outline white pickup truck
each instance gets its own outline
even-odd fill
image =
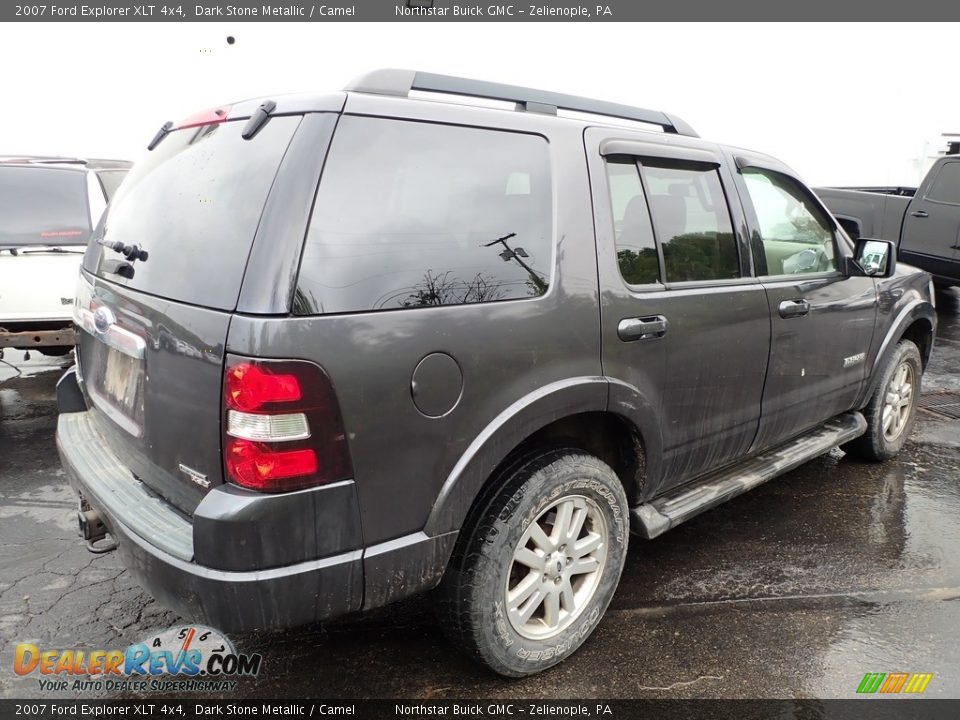
[[[80,263],[92,230],[131,164],[125,161],[48,157],[0,157],[0,358],[5,348],[36,349],[46,355],[65,355],[75,345],[72,321],[75,290]]]

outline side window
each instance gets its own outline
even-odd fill
[[[725,196],[718,172],[713,165],[658,159],[644,159],[642,163],[643,178],[648,192],[648,199],[657,237],[663,254],[666,282],[698,281],[736,278],[740,276],[738,251]]]
[[[813,201],[808,193],[793,178],[774,172],[756,168],[745,168],[742,173],[759,225],[764,256],[755,258],[761,274],[770,275],[829,272],[837,269],[833,224]]]
[[[658,261],[651,220],[637,165],[634,159],[607,161],[607,171],[615,233],[617,260],[622,277],[628,284],[635,285],[654,283],[659,281]]]
[[[943,165],[926,196],[930,200],[953,204],[960,204],[960,163],[954,162],[948,162]]]
[[[365,117],[343,117],[339,123],[323,173],[305,245],[294,306],[295,314],[317,314],[479,303],[536,297],[547,292],[552,260],[552,193],[548,142],[543,137],[519,133]]]

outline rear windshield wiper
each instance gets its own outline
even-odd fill
[[[5,250],[15,257],[20,254],[43,253],[51,253],[82,254],[85,252],[85,246],[76,246],[76,249],[69,249],[69,247],[57,246],[23,245],[21,246],[10,246],[0,247],[0,252]]]
[[[136,245],[127,245],[119,241],[111,242],[101,238],[96,241],[97,243],[122,255],[129,261],[133,262],[137,260],[144,261],[148,260],[148,252],[140,248]]]
[[[83,254],[85,251],[85,246],[77,246],[73,249],[61,246],[27,246],[18,248],[19,253],[23,254],[40,253],[53,253],[76,254]]]
[[[106,271],[128,279],[133,279],[135,272],[133,264],[136,260],[145,261],[148,259],[148,252],[140,248],[136,245],[127,245],[119,241],[111,242],[99,237],[97,243],[124,256],[128,262],[118,261],[113,261],[105,263]]]

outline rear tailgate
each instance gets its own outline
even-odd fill
[[[274,117],[249,141],[241,137],[244,121],[220,122],[175,130],[133,168],[111,202],[88,247],[78,290],[76,320],[81,329],[78,359],[83,386],[98,432],[144,485],[187,514],[192,513],[210,487],[222,484],[220,421],[224,348],[252,244],[274,180],[302,115]],[[148,258],[130,263],[120,254],[97,243],[101,240],[139,246]]]
[[[77,272],[80,265],[82,248],[65,248],[56,252],[36,248],[19,251],[17,255],[6,253],[0,254],[0,326],[17,327],[16,323],[58,321],[67,324],[72,316]]]

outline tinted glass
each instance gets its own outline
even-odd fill
[[[548,144],[539,136],[423,123],[344,116],[339,123],[323,173],[301,265],[295,312],[301,314],[330,313],[475,303],[536,297],[547,291],[552,257],[551,224],[552,204]]]
[[[651,220],[636,162],[630,159],[608,161],[607,168],[616,241],[617,260],[622,277],[629,284],[637,285],[659,282],[659,267]]]
[[[710,165],[659,160],[643,160],[644,179],[649,194],[648,199],[664,260],[666,280],[670,282],[715,280],[739,277],[739,258],[728,208],[719,176],[715,167]]]
[[[944,164],[940,170],[930,190],[927,194],[927,199],[955,204],[960,204],[960,163],[950,162]]]
[[[742,174],[758,220],[763,247],[763,257],[755,257],[760,273],[770,275],[827,272],[837,269],[833,225],[804,189],[792,178],[778,173],[748,167]]]
[[[91,232],[87,199],[86,176],[85,172],[39,167],[20,167],[0,166],[0,247],[31,245],[49,245],[86,244]]]
[[[219,309],[235,308],[247,258],[266,199],[287,146],[300,120],[300,116],[274,116],[252,140],[242,140],[243,120],[183,129],[170,134],[132,168],[115,194],[94,236],[136,245],[148,252],[148,260],[134,263],[134,278],[126,280],[114,272],[122,256],[95,243],[90,243],[83,266],[102,277],[154,295]]]

